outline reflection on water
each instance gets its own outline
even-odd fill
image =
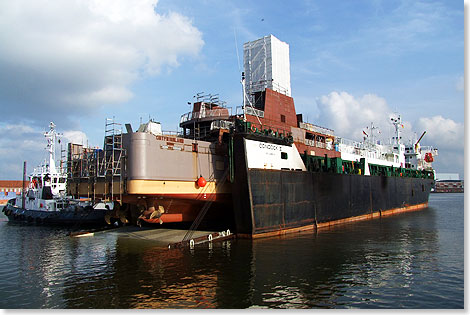
[[[429,211],[424,217],[422,213],[406,214],[400,217],[378,220],[374,222],[361,222],[346,226],[337,227],[327,232],[321,232],[315,235],[278,240],[277,245],[270,240],[253,243],[254,256],[256,260],[255,285],[258,293],[252,302],[256,305],[266,305],[270,307],[428,307],[421,301],[415,301],[413,297],[418,285],[421,291],[427,287],[422,282],[433,275],[434,268],[433,258],[439,250],[436,234],[427,232],[433,230],[435,219],[433,212]],[[415,220],[428,227],[423,231],[414,224]],[[278,253],[276,260],[271,259],[275,252]]]
[[[332,229],[253,241],[240,239],[199,246],[192,250],[167,250],[151,242],[121,237],[112,233],[105,233],[86,238],[71,238],[66,236],[67,230],[0,222],[1,250],[0,265],[0,307],[5,308],[463,308],[463,194],[431,195],[430,209],[385,218],[334,227]]]

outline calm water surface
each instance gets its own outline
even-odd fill
[[[62,229],[10,223],[2,216],[0,224],[0,308],[276,308],[464,308],[464,194],[431,194],[428,209],[374,220],[339,226],[332,229],[261,240],[235,240],[198,246],[193,250],[167,250],[151,242],[121,237],[114,233],[105,233],[83,238],[67,237],[68,230]]]

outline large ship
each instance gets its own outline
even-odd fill
[[[431,147],[422,147],[417,140],[404,144],[400,135],[401,119],[399,115],[390,119],[396,131],[389,144],[379,144],[373,136],[362,142],[352,141],[336,136],[333,130],[303,121],[302,115],[296,112],[290,89],[289,46],[272,35],[244,44],[244,63],[245,71],[242,75],[243,105],[231,109],[215,95],[196,94],[192,111],[181,116],[179,132],[171,133],[163,131],[160,123],[153,120],[141,124],[135,132],[130,124],[125,124],[126,130],[112,120],[106,120],[104,145],[102,149],[69,144],[68,161],[68,193],[75,196],[114,202],[114,217],[125,223],[145,224],[192,223],[194,228],[203,220],[228,224],[241,236],[253,237],[264,236],[320,227],[343,222],[427,207],[429,193],[435,179],[431,164],[438,151]]]

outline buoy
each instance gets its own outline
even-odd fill
[[[206,184],[207,183],[205,179],[203,178],[205,177],[200,176],[198,180],[197,181],[197,185],[200,187],[204,187]]]

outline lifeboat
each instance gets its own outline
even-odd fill
[[[429,163],[433,162],[433,158],[432,153],[429,152],[425,154],[425,156],[424,160]]]

